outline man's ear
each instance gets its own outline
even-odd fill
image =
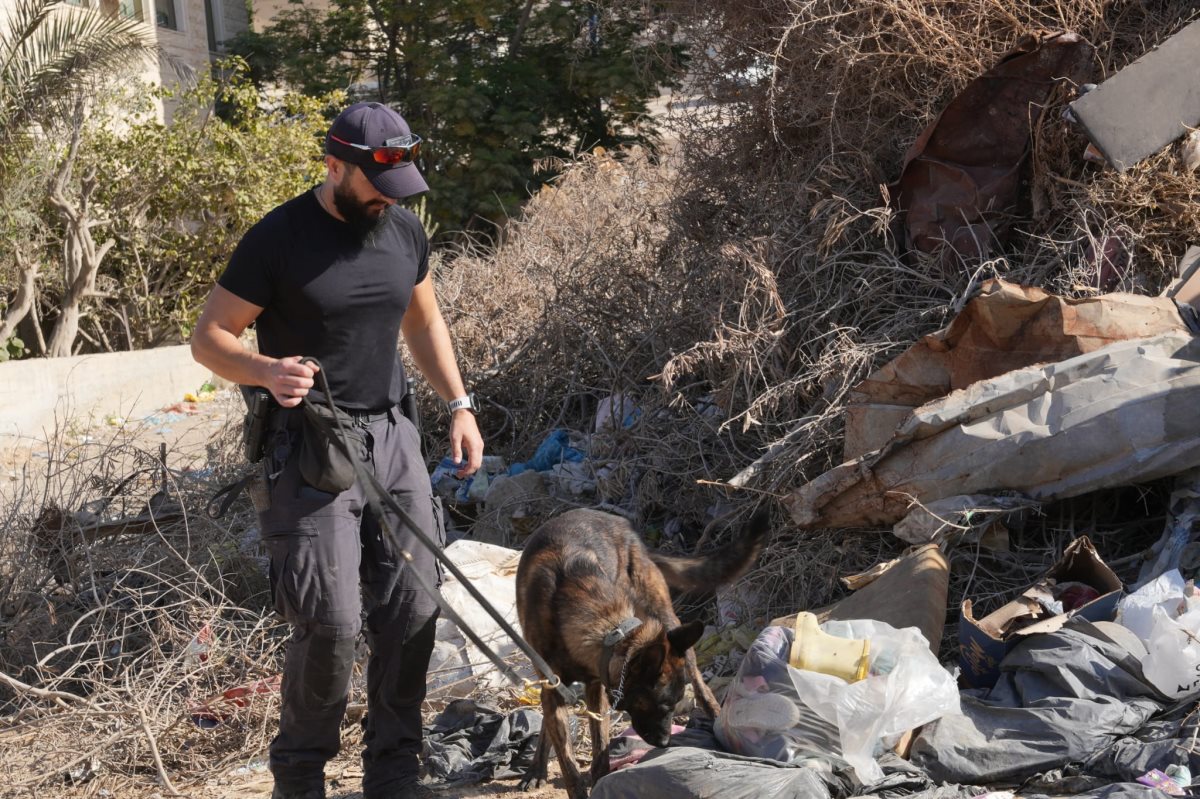
[[[693,621],[687,624],[676,627],[667,632],[667,638],[670,650],[679,656],[683,656],[687,650],[695,645],[704,633],[704,624],[699,621]]]

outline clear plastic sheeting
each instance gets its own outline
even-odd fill
[[[851,683],[831,675],[792,668],[787,661],[794,633],[786,627],[767,627],[745,657],[715,725],[716,736],[725,748],[741,754],[798,763],[813,758],[840,759],[851,766],[861,784],[879,781],[884,775],[874,758],[893,746],[903,733],[942,716],[959,712],[959,693],[953,677],[938,663],[923,635],[915,627],[898,630],[880,621],[826,621],[821,631],[838,637],[870,640],[870,664],[867,678]]]

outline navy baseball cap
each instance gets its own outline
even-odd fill
[[[346,108],[332,123],[325,140],[325,152],[339,159],[359,166],[376,189],[387,197],[399,199],[427,191],[428,186],[413,160],[420,151],[421,139],[412,133],[408,125],[401,115],[386,105],[375,102],[360,102]]]

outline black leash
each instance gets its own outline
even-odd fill
[[[535,650],[515,630],[441,549],[392,497],[347,445],[341,419],[335,408],[324,369],[315,358],[307,357],[300,362],[315,364],[323,393],[337,428],[315,413],[308,417],[352,464],[357,478],[361,483],[367,500],[378,517],[381,528],[407,563],[412,563],[412,555],[401,546],[399,539],[383,511],[385,507],[416,535],[418,541],[435,556],[466,589],[475,600],[496,622],[546,679],[544,685],[554,690],[570,707],[582,701],[583,686],[579,683],[565,684]],[[471,629],[420,571],[415,569],[411,572],[417,582],[437,603],[442,611],[475,646],[479,648],[510,682],[519,687],[528,685],[529,681],[521,677]],[[312,401],[305,395],[303,403],[312,407]]]

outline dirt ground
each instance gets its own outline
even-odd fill
[[[555,761],[550,764],[551,785],[526,792],[519,790],[519,779],[514,778],[461,787],[443,787],[431,786],[439,796],[448,799],[468,799],[472,797],[522,797],[526,799],[559,799],[565,796],[561,773]],[[272,784],[270,775],[259,761],[253,767],[243,767],[191,794],[216,799],[269,799]],[[343,753],[327,767],[327,795],[329,799],[361,799],[360,781],[362,774],[356,751]]]

